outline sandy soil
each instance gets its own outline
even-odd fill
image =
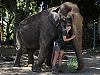
[[[13,67],[13,62],[6,62],[0,61],[0,75],[55,75],[50,72],[47,72],[35,73],[31,71],[31,67]],[[100,75],[100,56],[92,56],[84,55],[84,61],[85,65],[84,69],[76,73],[73,73],[67,72],[64,74],[55,74],[58,75]]]

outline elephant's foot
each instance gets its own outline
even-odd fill
[[[20,62],[15,61],[14,63],[14,67],[20,67]]]
[[[41,72],[42,70],[40,69],[42,68],[37,65],[33,65],[32,67],[32,71],[35,72]]]
[[[14,64],[14,67],[20,67],[20,64]]]
[[[52,71],[52,67],[51,66],[47,66],[46,63],[44,66],[43,64],[42,71],[47,71],[45,72],[50,71],[48,72]]]
[[[77,70],[82,70],[84,67],[84,63],[79,63],[78,66]]]

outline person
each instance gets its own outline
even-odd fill
[[[62,30],[58,29],[60,32],[59,31],[60,35],[59,33],[55,41],[54,42],[54,48],[53,46],[54,51],[54,55],[52,65],[52,73],[59,73],[57,72],[61,71],[62,60],[64,53],[66,42],[67,42],[75,38],[75,34],[72,34],[72,19],[70,15],[68,16],[67,17],[67,25],[64,29],[64,27],[58,27],[61,28],[61,29]],[[57,60],[58,58],[58,62],[57,64]],[[58,65],[58,66],[57,67],[57,65]],[[58,71],[58,69],[59,69],[59,70]]]

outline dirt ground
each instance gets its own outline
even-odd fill
[[[85,65],[84,69],[76,73],[73,73],[67,72],[63,74],[55,74],[58,75],[100,75],[100,56],[99,55],[95,56],[91,56],[86,54],[84,56],[84,61]],[[56,75],[51,73],[52,72],[47,72],[35,73],[31,71],[31,67],[13,67],[13,62],[6,62],[0,61],[0,75]]]

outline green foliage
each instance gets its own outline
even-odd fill
[[[67,64],[68,70],[71,72],[75,72],[78,67],[77,57],[74,56],[73,58],[72,56]]]
[[[4,37],[3,37],[4,39],[2,40],[6,41],[8,39],[14,39],[13,35],[14,36],[13,32],[14,34],[13,30],[16,29],[17,25],[19,25],[20,21],[21,21],[27,17],[28,16],[33,15],[38,13],[39,9],[37,4],[42,2],[42,1],[47,3],[48,5],[48,7],[57,6],[66,1],[67,0],[41,0],[43,1],[39,0],[1,0],[1,4],[2,3],[0,6],[3,8],[1,10],[0,8],[0,13],[2,13],[2,17],[4,21],[3,20],[3,25]],[[90,47],[92,47],[93,43],[93,22],[91,22],[92,21],[95,19],[98,19],[98,15],[100,14],[100,2],[95,2],[98,0],[68,0],[70,1],[77,4],[80,9],[80,13],[82,14],[84,20],[83,33],[83,46]],[[90,24],[89,24],[90,22],[92,23]]]
[[[36,6],[36,2],[32,0],[17,0],[17,8],[18,10],[22,10],[22,11],[27,13],[25,14],[32,15],[33,15],[37,13],[38,11],[37,7]]]
[[[2,13],[3,25],[3,37],[2,41],[6,41],[8,33],[12,33],[13,32],[12,26],[13,28],[14,24],[13,26],[14,20],[14,16],[10,11],[6,9],[2,9]],[[13,39],[13,35],[12,37],[13,34],[11,34],[9,37],[9,39]]]
[[[14,1],[7,0],[9,1],[3,0],[5,1],[2,0],[3,3],[6,3],[4,4],[2,4],[2,10],[0,12],[2,13],[3,23],[3,40],[1,41],[5,41],[7,43],[8,42],[9,44],[10,40],[14,40],[14,36],[15,24],[15,19],[18,26],[20,22],[21,21],[27,17],[27,16],[36,14],[38,11],[37,7],[36,6],[36,2],[32,0],[16,0],[16,6],[15,4],[14,6],[18,7],[17,8],[17,10],[16,10],[12,7],[10,6],[13,6],[13,5],[12,3],[12,5],[8,4],[12,2],[13,3]],[[8,8],[9,6],[9,10]],[[15,18],[16,16],[16,20]]]

